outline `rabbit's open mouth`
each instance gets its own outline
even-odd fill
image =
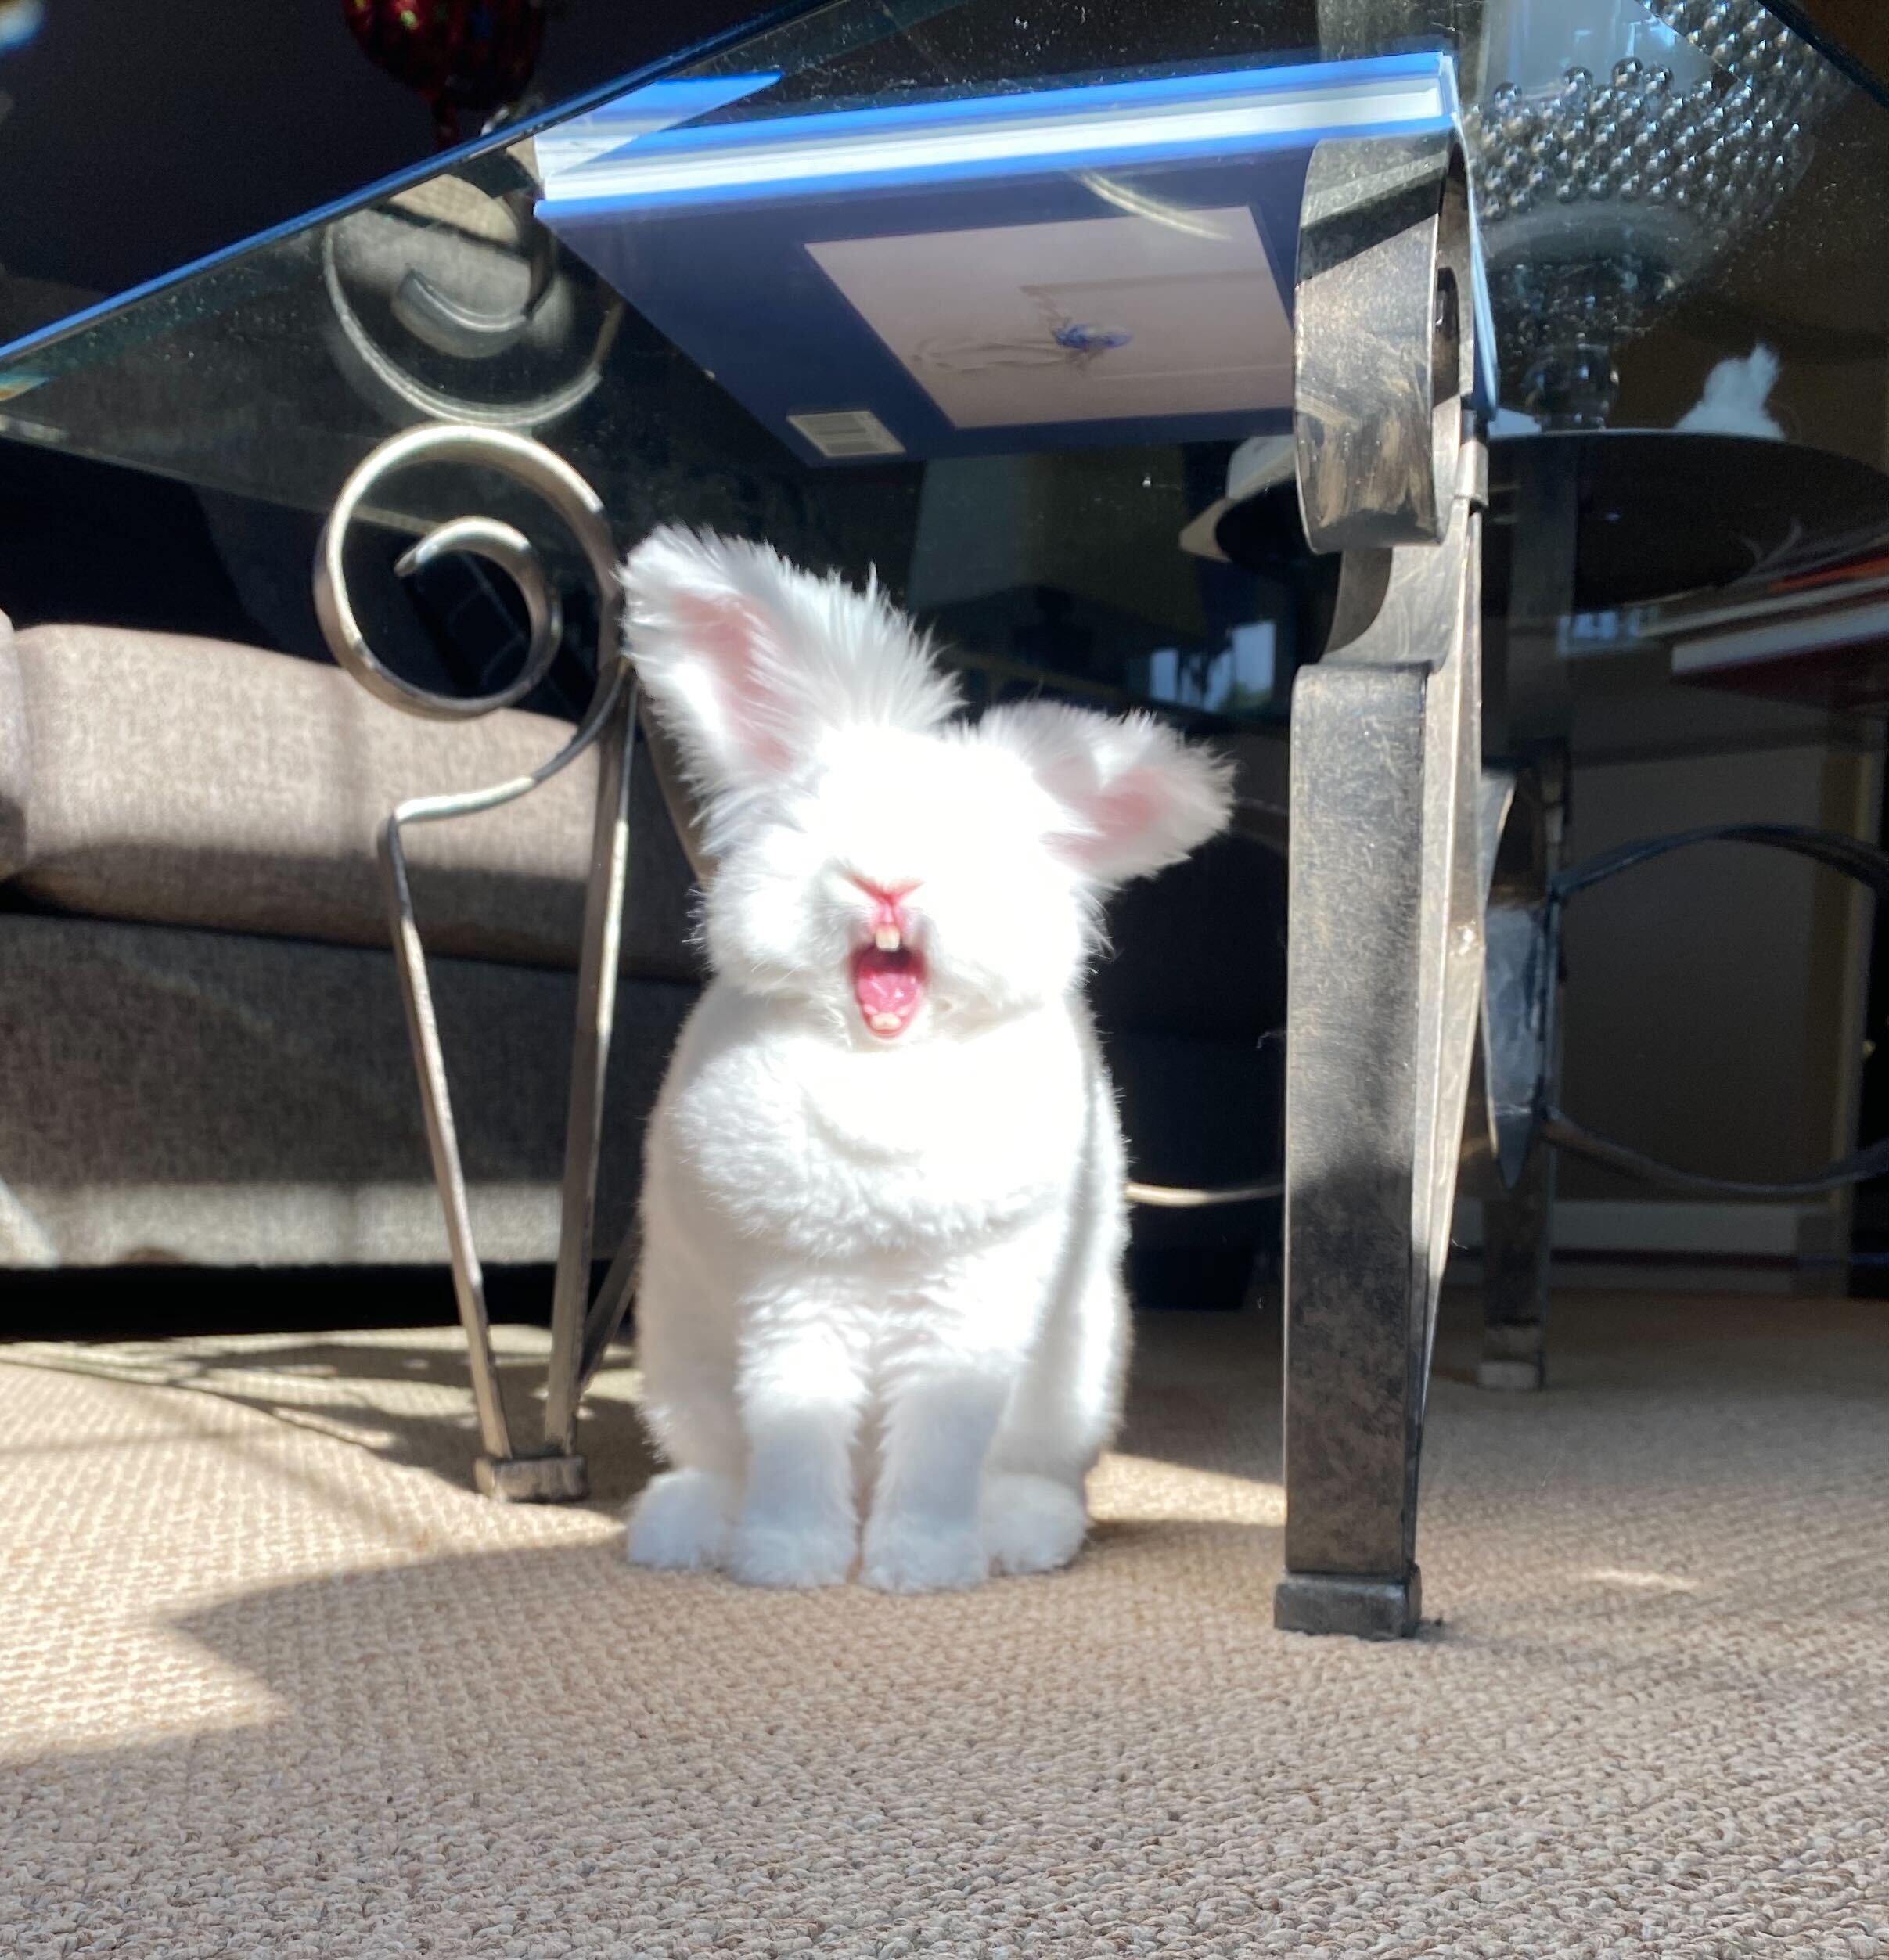
[[[852,973],[855,996],[865,1024],[872,1033],[883,1039],[894,1039],[905,1031],[924,1002],[928,977],[923,957],[909,945],[874,944],[862,948],[853,955]]]

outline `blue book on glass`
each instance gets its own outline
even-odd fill
[[[574,126],[560,153],[545,155],[542,221],[805,461],[814,464],[951,457],[1066,446],[1246,437],[1290,426],[1293,362],[1290,309],[1301,196],[1312,147],[1326,137],[1445,131],[1459,120],[1453,67],[1448,56],[1419,55],[1175,77],[645,131],[614,105],[626,141]]]

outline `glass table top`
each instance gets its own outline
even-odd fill
[[[987,442],[981,454],[814,463],[755,415],[536,215],[549,176],[660,122],[709,130],[898,103],[934,106],[1102,81],[1113,85],[1442,52],[1453,57],[1497,347],[1492,534],[1578,480],[1583,564],[1645,564],[1639,579],[1573,570],[1553,606],[1563,653],[1635,642],[1638,606],[1889,514],[1889,109],[1748,0],[836,0],[494,135],[295,225],[0,350],[0,436],[157,473],[210,492],[320,513],[370,448],[397,429],[440,419],[535,435],[592,480],[624,545],[666,519],[765,537],[791,556],[860,576],[873,566],[897,596],[998,672],[1046,671],[1100,691],[1242,717],[1283,714],[1293,667],[1316,653],[1329,577],[1276,549],[1228,550],[1244,523],[1218,523],[1228,493],[1265,483],[1283,414],[1182,440]],[[501,483],[417,469],[387,487],[372,514],[403,536],[477,507],[521,524],[555,556],[563,541]],[[1686,512],[1718,547],[1682,564],[1652,541]],[[668,108],[638,122],[635,95],[655,81]],[[1049,389],[1049,371],[1015,364],[1014,387]],[[769,294],[757,275],[755,332],[769,330]]]

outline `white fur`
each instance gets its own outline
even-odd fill
[[[1784,431],[1767,407],[1779,374],[1779,358],[1768,345],[1758,342],[1747,357],[1728,358],[1718,363],[1707,376],[1700,401],[1674,425],[1680,431],[1743,436],[1782,441]]]
[[[920,1591],[1066,1564],[1082,1541],[1085,1477],[1117,1422],[1125,1358],[1124,1160],[1114,1102],[1080,991],[1104,890],[1181,857],[1226,822],[1229,769],[1148,717],[1115,721],[1049,703],[998,711],[973,729],[952,720],[957,698],[909,623],[878,597],[794,571],[765,548],[667,529],[645,542],[627,566],[631,650],[646,694],[684,749],[718,864],[703,919],[714,976],[679,1042],[647,1137],[637,1315],[647,1419],[670,1465],[633,1507],[628,1547],[635,1563],[718,1569],[758,1584],[817,1585],[859,1575],[884,1590]],[[866,1030],[851,993],[851,955],[872,933],[871,902],[855,881],[912,890],[904,905],[930,974],[926,1005],[895,1041]]]

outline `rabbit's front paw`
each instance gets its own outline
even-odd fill
[[[731,1577],[747,1584],[770,1587],[808,1588],[836,1584],[845,1581],[854,1563],[856,1549],[855,1534],[851,1526],[820,1525],[794,1527],[748,1523],[736,1527],[725,1567]]]
[[[944,1528],[933,1522],[900,1519],[870,1526],[866,1534],[862,1577],[865,1584],[881,1591],[902,1593],[964,1589],[981,1582],[988,1574],[990,1562],[977,1531],[973,1527]]]
[[[1025,1473],[995,1474],[987,1480],[981,1509],[983,1541],[995,1570],[1009,1574],[1052,1571],[1070,1563],[1081,1547],[1086,1530],[1085,1507],[1081,1492],[1047,1477]]]
[[[699,1570],[721,1565],[726,1551],[736,1494],[728,1481],[698,1469],[681,1469],[661,1473],[651,1480],[632,1506],[627,1535],[627,1555],[631,1564],[671,1570]]]

